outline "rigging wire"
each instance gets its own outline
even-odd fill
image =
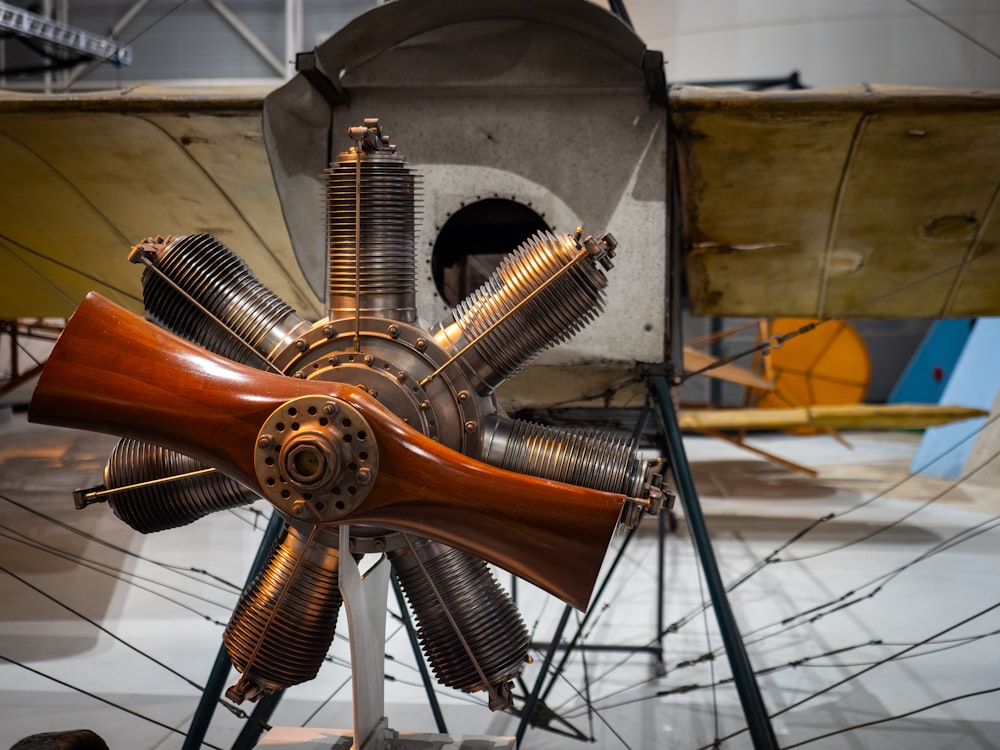
[[[1000,630],[995,630],[991,632],[963,638],[940,641],[945,644],[940,647],[916,653],[911,653],[897,658],[892,661],[902,661],[934,655],[962,647],[999,634]],[[832,664],[819,664],[809,663],[797,664],[793,666],[804,666],[817,669],[832,668],[840,669],[870,666],[872,662],[840,662]],[[872,645],[888,647],[906,645],[906,644],[877,641],[873,641]]]
[[[75,534],[91,542],[98,544],[118,553],[168,570],[182,576],[219,589],[239,593],[243,588],[204,569],[175,565],[154,560],[93,535],[15,500],[4,493],[0,491],[0,499],[16,507]],[[216,581],[218,585],[204,582],[203,577]]]
[[[800,613],[784,620],[780,624],[785,625],[810,615],[807,622],[813,623],[833,612],[841,610],[865,600],[872,598],[883,590],[888,583],[916,564],[1000,526],[1000,515],[996,515],[937,544],[933,548],[907,563],[879,576],[831,601]],[[881,581],[875,590],[848,602],[848,597],[858,594],[859,589],[863,589]],[[792,628],[786,627],[782,632]]]
[[[772,637],[783,634],[804,624],[813,624],[827,615],[872,598],[883,590],[885,585],[911,566],[993,529],[1000,525],[1000,514],[970,528],[964,529],[949,538],[938,543],[909,562],[875,578],[836,599],[775,623],[757,628],[744,634],[746,645],[756,645]],[[719,655],[714,651],[675,665],[675,670],[694,666],[701,663],[713,660]],[[887,579],[873,591],[852,601],[845,601],[848,597],[856,595],[859,590],[878,582]],[[617,690],[616,694],[639,688],[655,680],[645,679],[627,688]],[[782,626],[780,630],[753,639],[752,636],[766,629]],[[809,619],[793,623],[807,615],[812,615]],[[614,670],[609,670],[598,679],[603,679]],[[826,612],[816,612],[824,608],[833,608]],[[724,680],[719,684],[724,684],[728,681]],[[621,666],[620,662],[615,669]]]
[[[938,707],[974,697],[1000,692],[1000,687],[985,689],[971,692],[941,700],[904,713],[872,720],[836,730],[801,741],[794,744],[784,746],[784,750],[789,750],[837,735],[909,717]]]
[[[1000,449],[959,478],[943,490],[893,521],[839,545],[804,556],[777,558],[773,552],[769,559],[771,563],[790,562],[799,562],[846,549],[854,545],[868,540],[898,525],[936,502],[960,486],[986,467],[995,459],[1000,456]],[[938,457],[942,457],[977,435],[1000,418],[1000,411],[973,433],[957,443],[947,452]],[[831,520],[838,519],[870,504],[876,498],[872,498],[856,505],[846,511],[833,514]],[[920,469],[908,475],[905,481],[914,478],[934,463],[937,458],[923,465]],[[904,483],[900,482],[878,494],[877,498],[883,497]]]
[[[802,538],[822,523],[848,515],[876,501],[915,477],[935,462],[978,434],[988,426],[1000,419],[1000,413],[990,418],[972,434],[955,443],[913,472],[881,491],[840,513],[828,514],[810,523],[752,566],[726,587],[727,593],[731,593],[773,562],[778,561],[776,555]],[[677,632],[696,618],[706,607],[710,608],[712,603],[703,601],[701,606],[696,607],[667,626],[657,637],[662,638]],[[990,458],[980,464],[957,482],[940,493],[923,507],[939,499],[987,465],[1000,454],[1000,450]],[[621,666],[639,651],[638,647],[635,651],[627,653],[625,657],[600,675],[598,681],[606,677]],[[893,574],[897,574],[910,565],[915,564],[925,558],[920,556]],[[744,633],[744,638],[762,629],[758,629]],[[658,638],[654,638],[646,646],[652,645]]]
[[[186,736],[185,732],[151,717],[142,714],[134,710],[79,687],[42,672],[1,653],[0,658],[18,667],[104,704],[176,734]],[[202,744],[214,750],[224,750],[219,747],[207,742]]]
[[[937,554],[991,530],[1000,524],[1000,514],[958,532],[951,537],[938,543],[909,562],[880,576],[828,603],[812,608],[806,612],[783,620],[780,624],[785,626],[779,631],[746,641],[749,646],[755,644],[804,624],[811,624],[826,616],[873,597],[884,589],[885,585],[910,567]],[[713,651],[688,662],[683,662],[675,668],[693,666],[706,661],[711,662],[717,657]],[[670,694],[674,692],[685,692],[702,687],[698,685],[690,685],[657,693],[650,697]],[[876,589],[851,601],[844,601],[863,589],[880,581],[884,580]],[[643,680],[635,685],[616,691],[616,695],[641,687],[654,680]],[[746,633],[745,638],[764,629],[777,626],[773,624]],[[809,619],[793,624],[788,624],[806,615],[813,615]],[[770,670],[760,670],[757,674],[766,674]],[[732,682],[732,677],[719,683]],[[576,714],[570,713],[566,717],[573,718]],[[788,666],[797,666],[793,660]],[[816,613],[825,608],[830,611]],[[614,670],[606,671],[602,678]],[[625,662],[620,662],[615,669]],[[602,706],[602,711],[608,707]],[[598,698],[595,703],[602,699]]]
[[[650,694],[606,704],[600,701],[611,700],[626,692],[636,689],[647,683],[642,683],[618,690],[615,694],[595,700],[595,704],[600,702],[599,710],[619,708],[661,697],[726,686],[734,683],[734,678],[730,676],[704,684],[690,684],[658,690]],[[755,676],[761,676],[805,665],[812,660],[837,655],[870,646],[881,642],[869,641],[864,643],[834,649],[815,655],[792,660],[787,663],[754,670]],[[697,667],[714,660],[714,655],[710,653],[697,658],[676,663],[670,672]],[[575,718],[580,712],[567,714],[569,718]]]
[[[702,605],[701,609],[705,639],[709,654],[714,653],[711,639],[708,615],[709,604],[707,600],[701,564],[696,566],[699,590]],[[718,698],[716,687],[715,659],[708,659],[710,679],[713,684],[711,691],[713,724],[713,738],[717,744],[720,733],[720,722]],[[693,559],[698,559],[698,553],[693,535],[689,534],[689,540],[691,544]]]
[[[910,472],[903,478],[868,498],[841,512],[827,514],[811,522],[753,565],[726,587],[727,593],[731,593],[769,565],[781,562],[794,562],[808,558],[779,558],[778,554],[803,538],[821,524],[844,517],[885,497],[890,493],[915,478],[932,465],[1000,419],[1000,412],[987,420],[973,432],[947,448],[915,470]],[[904,519],[927,507],[958,487],[1000,455],[1000,450],[961,477],[957,481],[905,516]],[[825,553],[841,550],[872,537],[884,530],[898,524],[901,519],[887,525],[880,530],[834,548],[829,549]],[[694,610],[670,625],[664,634],[680,628],[697,615],[698,611]]]
[[[953,624],[929,637],[893,654],[818,690],[813,693],[770,714],[772,719],[782,715],[855,679],[935,639],[995,610],[1000,607],[1000,601],[990,606]],[[723,742],[745,733],[748,729],[744,728],[722,738]],[[710,750],[719,743],[701,746],[698,750]]]
[[[110,637],[114,640],[179,678],[190,686],[203,693],[205,688],[160,660],[123,639],[103,626],[101,624],[36,586],[7,568],[0,564],[0,572],[5,573],[46,599],[64,609]]]
[[[115,292],[125,298],[141,303],[141,297],[107,282],[96,276],[70,264],[66,263],[28,246],[0,232],[0,242],[8,243],[13,246],[47,262],[78,275]],[[6,248],[9,252],[11,248]]]
[[[866,648],[883,647],[919,646],[924,644],[889,642],[876,639],[852,645],[836,648],[820,653],[790,660],[786,663],[755,669],[754,674],[759,677],[777,673],[788,669],[807,668],[823,669],[828,668],[840,669],[872,666],[875,662],[816,664],[816,660],[841,655]],[[619,690],[613,695],[593,701],[595,710],[608,710],[636,704],[657,698],[665,697],[734,684],[734,678],[726,677],[713,683],[699,684],[689,684],[658,690],[652,693],[611,703],[601,702],[615,698],[646,683],[642,683]],[[953,639],[934,639],[928,643],[943,644],[942,647],[895,657],[890,661],[901,661],[933,655],[974,643],[1000,634],[999,630]],[[694,668],[715,657],[711,653],[698,658],[676,663],[671,671]],[[582,708],[565,715],[570,719],[578,717]]]
[[[779,348],[788,341],[798,336],[809,332],[826,323],[837,319],[830,318],[819,321],[808,323],[795,330],[785,334],[774,335],[752,347],[741,352],[716,359],[697,370],[683,373],[678,380],[677,385],[683,384],[689,379],[730,363],[749,355],[759,352],[765,356],[773,349]]]
[[[945,26],[965,39],[986,52],[996,59],[1000,60],[1000,53],[990,47],[970,34],[949,21],[945,18],[912,0],[903,0],[913,7],[939,23]]]
[[[214,618],[160,592],[135,582],[140,580],[180,593],[224,609],[228,607],[211,599],[196,595],[179,588],[154,579],[127,572],[109,565],[64,552],[54,547],[27,539],[22,533],[14,531],[13,533],[0,533],[0,538],[5,538],[23,545],[52,555],[92,570],[159,597],[204,619],[217,624],[226,625]],[[0,525],[0,529],[11,531],[6,525]]]

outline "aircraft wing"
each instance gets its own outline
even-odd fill
[[[678,139],[677,154],[688,289],[694,314],[769,317],[969,317],[1000,314],[1000,214],[997,204],[1000,181],[1000,92],[966,91],[870,86],[852,88],[761,93],[677,86],[669,91],[671,122]]]
[[[679,415],[679,423],[682,430],[713,432],[720,430],[765,431],[807,428],[847,430],[913,430],[986,416],[984,410],[953,405],[892,404],[857,404],[853,405],[816,405],[808,407],[764,409],[753,408],[741,409],[682,409]]]
[[[142,310],[139,270],[127,262],[130,247],[150,235],[212,233],[239,254],[268,286],[303,315],[316,318],[322,310],[295,261],[273,183],[261,133],[262,89],[171,90],[139,88],[118,92],[45,96],[0,92],[0,157],[4,178],[0,183],[0,318],[69,316],[88,291],[96,290],[138,313]]]
[[[1000,92],[869,87],[791,92],[758,93],[679,86],[670,90],[670,118],[676,136],[688,294],[697,315],[844,317],[936,317],[1000,315],[1000,218],[996,209],[1000,179]],[[0,202],[0,267],[3,271],[0,318],[68,315],[87,291],[95,289],[134,310],[140,310],[139,274],[124,261],[129,247],[150,234],[211,232],[241,255],[268,286],[307,318],[323,312],[294,259],[260,133],[263,89],[164,90],[139,87],[122,92],[52,96],[0,93],[0,156],[6,169]]]

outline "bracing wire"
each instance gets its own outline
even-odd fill
[[[220,621],[180,601],[150,587],[137,582],[142,581],[179,594],[225,609],[228,607],[213,599],[194,594],[184,589],[144,576],[140,576],[106,564],[68,553],[50,545],[46,545],[27,539],[19,532],[11,530],[6,525],[0,525],[0,529],[9,533],[0,533],[0,538],[5,538],[30,548],[61,558],[159,597],[208,621],[223,625]]]
[[[1000,526],[1000,514],[974,526],[960,531],[953,536],[939,542],[910,561],[861,585],[842,595],[825,603],[783,619],[776,623],[759,627],[743,634],[747,645],[755,645],[805,624],[813,624],[828,615],[872,598],[883,590],[886,584],[906,570],[920,562]],[[717,652],[710,652],[676,665],[674,671],[695,666],[701,663],[713,661],[717,656]],[[625,689],[618,690],[616,694],[640,688],[654,680],[645,679]],[[881,585],[866,594],[859,593],[864,589],[882,581]],[[763,631],[777,627],[781,629],[753,638]],[[608,671],[600,677],[607,677]],[[718,684],[725,684],[725,680]]]
[[[977,435],[984,429],[1000,419],[1000,415],[995,415],[989,419],[974,432],[942,451],[917,469],[883,490],[839,513],[828,514],[811,522],[752,566],[726,587],[727,593],[731,593],[741,586],[766,567],[779,561],[778,554],[804,537],[822,523],[848,515],[880,499],[920,474],[924,470],[938,460]],[[705,608],[710,608],[712,603],[703,601],[701,606],[695,607],[689,612],[666,627],[657,637],[661,638],[677,632],[701,614]],[[998,452],[966,474],[956,482],[922,505],[921,509],[944,496],[990,463],[1000,452]],[[602,679],[621,666],[638,651],[638,647],[636,652],[629,653],[620,661],[602,673],[598,679]],[[920,561],[924,557],[919,557],[909,565]],[[653,644],[655,639],[649,642],[646,646]],[[744,633],[745,637],[753,633]]]
[[[753,565],[725,588],[730,594],[766,567],[774,563],[800,561],[808,558],[781,558],[777,556],[793,544],[799,541],[820,525],[844,517],[861,509],[884,497],[918,476],[930,466],[982,432],[986,428],[1000,419],[1000,413],[991,417],[973,432],[947,448],[915,470],[910,472],[906,476],[868,498],[843,511],[827,514],[811,522]],[[813,557],[841,550],[872,537],[894,526],[945,496],[984,468],[1000,454],[999,450],[942,491],[907,514],[902,518],[852,541],[809,557]],[[676,621],[668,628],[668,632],[681,627],[698,613],[696,610]]]
[[[876,647],[881,648],[926,645],[923,643],[908,643],[888,642],[877,639],[797,658],[781,664],[755,669],[753,674],[760,676],[774,674],[788,669],[811,668],[821,669],[826,668],[840,669],[871,666],[876,662],[837,662],[828,664],[816,663],[817,660],[839,656],[863,649]],[[687,684],[663,689],[636,697],[623,699],[622,694],[638,688],[641,684],[618,691],[615,695],[593,701],[593,710],[606,710],[624,707],[651,700],[734,684],[732,676],[717,681],[703,684]],[[890,661],[903,661],[940,653],[968,645],[1000,634],[1000,629],[989,632],[955,639],[936,639],[926,642],[945,644],[941,647],[895,657]],[[671,669],[671,673],[695,667],[715,657],[709,654],[699,658],[676,663]],[[580,715],[582,708],[566,714],[566,718],[575,718]],[[618,701],[608,702],[617,697]]]
[[[909,562],[871,581],[863,586],[858,587],[835,600],[811,609],[808,613],[811,617],[799,624],[813,623],[827,614],[837,611],[874,596],[882,590],[887,583],[910,567],[939,553],[988,531],[1000,524],[1000,516],[996,516],[957,533],[951,537],[938,543]],[[696,685],[687,685],[672,689],[659,691],[649,696],[645,696],[632,700],[641,701],[676,693],[683,693],[698,689],[710,687],[714,690],[715,686],[731,682],[732,678],[718,682],[713,678],[708,686]],[[972,476],[996,458],[995,454],[969,472],[953,485],[947,488],[930,500],[921,505],[918,510],[939,499]],[[892,660],[921,656],[955,647],[951,646],[922,653],[914,654],[908,653],[911,649],[924,644],[926,640],[899,653],[879,662],[873,666]],[[678,664],[675,669],[691,666],[705,662],[713,663],[715,656],[714,651],[686,663]],[[757,674],[766,674],[783,668],[802,666],[811,659],[810,658],[793,661],[786,665],[757,671]],[[866,587],[878,582],[883,581],[881,585],[871,592],[852,601],[844,601]],[[636,689],[651,682],[651,680],[645,680],[636,685],[616,692],[618,696],[625,692]],[[594,710],[598,711],[629,703],[634,701],[627,701],[618,704],[594,706]],[[968,639],[961,639],[957,641],[957,645],[962,645],[980,640],[983,636],[976,636]],[[851,509],[852,511],[863,505],[873,502],[876,498],[870,498]],[[759,642],[771,636],[765,636],[754,640],[747,640],[748,644]],[[932,707],[927,707],[895,718],[902,718]],[[572,718],[579,714],[571,712],[566,714],[567,718]],[[786,625],[796,617],[785,619],[781,624]],[[830,611],[823,613],[815,612],[825,607]],[[847,545],[843,545],[827,552],[837,551]],[[905,519],[899,519],[889,525],[895,525]],[[601,699],[594,699],[593,704],[600,704]],[[779,635],[783,630],[778,633],[773,633],[769,635]],[[849,665],[843,665],[828,665],[844,667]],[[801,533],[793,538],[801,538]],[[808,559],[815,556],[811,555],[803,559]],[[865,535],[866,539],[873,535]],[[906,517],[914,514],[909,512]],[[792,557],[786,559],[792,562]],[[606,675],[613,670],[607,670]],[[883,720],[888,722],[892,718]],[[884,495],[885,491],[879,495]],[[950,701],[942,701],[946,703]]]
[[[803,705],[897,658],[927,643],[999,608],[1000,608],[1000,601],[973,614],[922,640],[871,664],[864,668],[822,688],[805,697],[771,713],[770,718],[775,718]],[[744,733],[748,729],[743,729],[723,737],[721,741],[726,741]],[[704,745],[700,750],[709,750],[717,744]]]
[[[942,16],[933,12],[927,8],[919,4],[913,0],[903,0],[907,3],[924,14],[958,34],[968,41],[986,52],[996,59],[1000,60],[1000,52],[993,49],[972,35],[946,19]]]
[[[42,672],[30,666],[0,653],[0,658],[26,671],[58,684],[73,691],[81,694],[110,707],[128,714],[178,735],[186,736],[185,732],[153,718],[140,713],[123,705],[114,702],[82,688]],[[204,745],[215,750],[224,750],[219,747],[210,743],[204,742]]]
[[[58,260],[24,244],[6,235],[0,234],[0,242],[5,242],[54,265],[79,275],[124,297],[141,303],[143,299],[133,293],[110,284],[106,281],[77,267]]]
[[[941,700],[904,713],[872,720],[833,731],[792,744],[784,746],[784,750],[800,747],[827,738],[861,729],[894,721],[916,715],[938,707],[974,697],[1000,692],[1000,687],[985,689],[971,692]]]
[[[0,571],[8,575],[46,599],[64,609],[124,646],[175,676],[200,692],[204,692],[204,687],[176,670],[172,667],[132,644],[106,628],[96,621],[36,586],[7,568],[0,564]]]
[[[0,491],[0,499],[20,509],[68,531],[98,545],[105,547],[115,552],[153,565],[173,572],[177,574],[203,583],[206,578],[216,581],[216,588],[238,593],[242,587],[219,577],[204,569],[178,566],[150,559],[100,538],[17,501]]]

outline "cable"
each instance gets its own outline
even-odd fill
[[[0,241],[6,242],[32,255],[78,275],[115,292],[126,298],[142,303],[141,297],[115,286],[92,274],[83,271],[73,266],[58,260],[23,244],[6,235],[0,233]],[[33,272],[38,273],[34,268],[28,266]]]
[[[813,607],[783,620],[779,623],[759,628],[747,634],[748,636],[770,627],[778,625],[787,625],[806,616],[810,616],[807,622],[813,623],[833,612],[844,609],[861,601],[872,598],[883,590],[885,586],[906,570],[940,553],[1000,526],[1000,515],[996,515],[969,528],[962,530],[948,539],[938,543],[928,550],[907,563],[879,576],[827,603]],[[880,582],[882,583],[872,591],[851,601],[846,601],[849,597],[854,596],[862,589]],[[796,626],[782,628],[781,632],[786,632]],[[751,643],[757,643],[766,638],[761,638]]]
[[[201,579],[186,574],[190,573],[200,573],[215,580],[221,585],[215,588],[223,588],[231,592],[242,592],[242,587],[201,569],[187,568],[157,561],[143,556],[95,536],[17,501],[0,491],[0,499],[1,499],[23,510],[86,539],[126,556],[131,557],[168,570],[184,577],[204,583]]]
[[[176,728],[152,718],[139,713],[127,707],[109,700],[33,668],[0,653],[0,658],[25,670],[100,702],[176,734],[187,736],[184,732]],[[215,750],[224,750],[218,746],[205,742],[204,745]]]
[[[872,598],[883,590],[887,584],[907,569],[939,553],[947,550],[1000,526],[1000,514],[956,533],[947,539],[940,541],[905,564],[876,577],[833,600],[809,609],[775,623],[757,628],[744,634],[746,645],[756,645],[768,639],[788,632],[804,624],[813,624],[827,615],[845,609],[858,603]],[[714,660],[717,655],[714,651],[679,664],[674,669],[694,666],[697,664]],[[872,591],[848,602],[849,597],[855,596],[860,590],[883,581]],[[755,640],[749,637],[755,634],[782,625],[780,630],[765,634]],[[605,672],[597,680],[603,679],[624,664],[627,658]],[[663,693],[685,692],[702,687],[696,685],[677,689]],[[618,693],[637,688],[654,680],[646,679]],[[724,680],[717,684],[726,684],[729,680]],[[674,632],[669,627],[665,633]],[[808,620],[801,619],[810,615]],[[567,714],[571,719],[574,714]]]
[[[131,644],[87,616],[54,597],[0,564],[0,571],[5,573],[45,598],[86,622],[118,642],[179,678],[200,692],[204,692],[204,686],[200,685],[161,661]]]
[[[1000,450],[996,450],[992,455],[937,494],[909,511],[897,519],[875,530],[828,549],[802,556],[782,558],[770,558],[770,562],[774,563],[787,562],[798,562],[845,549],[856,544],[872,538],[883,532],[895,527],[903,521],[925,509],[966,482],[1000,456]],[[952,450],[978,434],[987,426],[1000,419],[1000,411],[998,414],[990,418],[981,428],[952,447]],[[840,518],[872,502],[868,500],[842,513],[832,514],[832,519]],[[926,464],[918,471],[909,475],[905,481],[909,480],[934,463],[935,459]],[[888,493],[902,484],[898,483],[893,487],[880,493],[879,497],[883,497]]]
[[[154,590],[128,579],[125,575],[192,597],[206,603],[228,609],[228,607],[213,600],[192,594],[182,589],[148,578],[129,573],[100,563],[89,561],[84,558],[64,553],[54,548],[22,538],[18,532],[14,532],[17,536],[0,533],[0,537],[6,538],[32,548],[52,555],[92,570],[161,598],[206,620],[221,626],[226,624],[214,618],[160,592]],[[5,531],[8,527],[0,526]]]
[[[1000,692],[1000,686],[988,689],[971,692],[939,701],[907,712],[866,722],[837,730],[789,745],[784,745],[784,750],[790,750],[822,739],[860,729],[893,721],[915,715],[937,707],[969,698],[993,693]]]
[[[800,335],[807,333],[824,324],[836,320],[835,317],[823,320],[812,322],[786,334],[774,335],[752,347],[736,354],[717,359],[697,370],[690,372],[685,372],[679,379],[677,385],[682,384],[691,378],[735,361],[756,352],[760,352],[765,356],[773,349],[779,348],[786,342]]]
[[[915,0],[905,0],[908,4],[950,29],[989,54],[1000,61],[1000,53],[994,50],[968,33],[958,27],[943,17],[918,4]]]
[[[770,714],[770,718],[775,718],[829,692],[834,689],[863,675],[882,665],[899,657],[922,645],[958,628],[1000,607],[1000,601],[948,627],[925,639],[868,666],[821,689]],[[745,728],[722,738],[723,742],[749,731]],[[717,745],[705,745],[697,750],[710,750]]]
[[[843,511],[828,514],[816,519],[800,530],[752,566],[726,587],[727,593],[731,593],[741,586],[766,567],[774,563],[800,561],[808,558],[779,558],[777,555],[804,537],[821,524],[846,516],[875,502],[914,478],[934,463],[977,435],[1000,418],[1000,412],[988,419],[971,434],[950,446],[915,470],[881,491]],[[1000,450],[989,459],[976,467],[929,501],[925,502],[921,509],[944,496],[983,468],[1000,454]],[[701,609],[695,609],[673,623],[666,629],[662,635],[678,630],[698,615]],[[833,551],[851,546],[851,542],[828,551]],[[900,521],[896,521],[885,528],[890,528]],[[878,531],[869,536],[875,536]]]

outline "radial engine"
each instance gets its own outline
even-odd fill
[[[509,254],[483,285],[433,326],[422,325],[415,307],[415,228],[420,181],[373,118],[348,132],[353,145],[335,158],[327,170],[328,316],[314,323],[304,319],[263,285],[236,254],[209,234],[150,238],[134,248],[130,260],[144,265],[142,284],[146,315],[165,329],[233,361],[298,379],[335,382],[360,388],[422,434],[474,459],[506,470],[646,500],[654,507],[661,497],[659,471],[639,459],[630,440],[598,432],[569,431],[507,418],[500,411],[493,391],[545,349],[574,335],[599,313],[617,245],[612,235],[538,233]],[[351,550],[340,549],[335,518],[361,501],[378,468],[378,455],[366,446],[363,415],[322,399],[287,407],[266,423],[257,442],[255,462],[261,485],[287,525],[257,576],[246,589],[224,633],[224,643],[241,677],[225,694],[237,703],[314,678],[331,646],[342,601],[337,579],[340,555],[386,554],[416,618],[422,649],[438,681],[459,691],[487,691],[492,709],[511,705],[511,683],[525,663],[530,638],[517,608],[485,562],[438,542],[389,529],[351,525]],[[76,492],[78,507],[106,500],[118,517],[143,534],[180,526],[216,511],[253,502],[257,494],[215,470],[175,451],[127,437],[112,451],[102,486]],[[335,446],[320,425],[337,419],[342,437]]]

